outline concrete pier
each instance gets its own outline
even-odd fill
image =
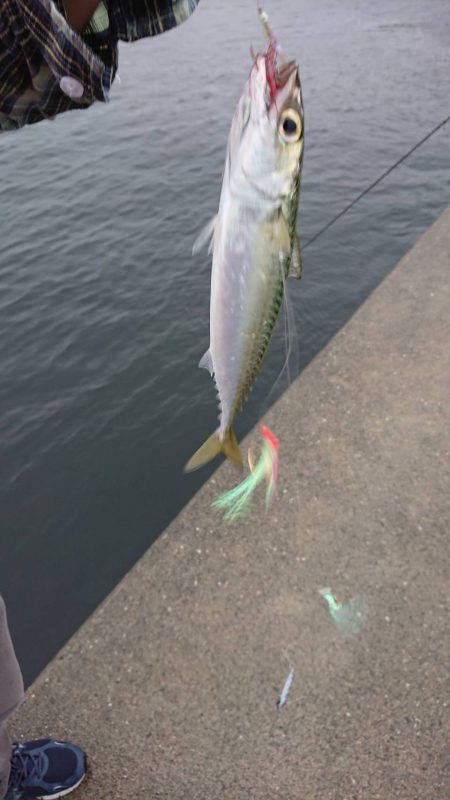
[[[248,518],[229,525],[211,506],[211,501],[237,481],[232,465],[221,467],[35,682],[10,728],[16,738],[49,735],[79,742],[89,755],[89,777],[75,796],[80,800],[244,800],[313,800],[449,800],[450,789],[450,209],[445,212],[269,412],[266,421],[280,438],[279,496],[268,514],[262,496],[256,497]],[[367,619],[358,633],[342,630],[334,621],[319,590],[328,585],[340,603],[362,595],[367,606]],[[275,704],[291,667],[296,670],[286,707],[278,711]],[[260,438],[255,430],[247,440],[256,446]]]

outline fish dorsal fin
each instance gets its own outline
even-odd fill
[[[208,254],[212,251],[214,240],[214,234],[218,215],[215,215],[202,229],[195,240],[193,244],[192,252],[195,256],[209,241]]]
[[[211,376],[214,374],[214,371],[210,349],[208,349],[204,354],[200,360],[198,367],[206,369],[210,372]]]
[[[296,235],[295,233],[292,252],[291,261],[289,272],[289,276],[298,279],[302,278],[302,257],[300,241],[297,233]]]

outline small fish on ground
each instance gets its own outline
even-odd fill
[[[277,707],[279,711],[285,704],[287,700],[293,682],[294,676],[294,668],[291,669],[286,680],[279,698],[277,702]]]
[[[330,587],[319,589],[319,592],[327,602],[330,615],[336,624],[340,629],[350,633],[358,633],[364,625],[366,621],[368,613],[368,609],[366,601],[362,596],[355,597],[345,604],[338,603],[332,593]]]
[[[253,494],[257,487],[262,481],[266,480],[266,508],[268,508],[276,488],[279,468],[279,462],[278,455],[279,443],[277,438],[267,426],[261,425],[261,432],[263,436],[263,443],[260,457],[257,463],[253,465],[253,458],[249,450],[249,456],[250,474],[237,486],[223,494],[212,503],[212,507],[225,510],[224,519],[233,520],[243,516],[248,509]]]
[[[198,364],[214,376],[220,406],[219,427],[185,465],[186,472],[200,467],[222,452],[242,469],[243,461],[232,425],[252,386],[268,348],[283,299],[287,276],[301,278],[301,251],[296,229],[304,139],[303,126],[304,113],[298,64],[283,58],[265,13],[259,10],[260,17],[269,38],[268,52],[255,54],[250,75],[233,117],[229,137],[218,213],[200,234],[194,245],[194,252],[209,241],[212,258],[210,314],[210,346]]]

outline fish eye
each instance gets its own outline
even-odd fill
[[[302,132],[302,122],[299,114],[294,108],[287,108],[280,114],[278,129],[281,139],[286,143],[295,143],[300,139]]]

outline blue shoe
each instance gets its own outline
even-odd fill
[[[14,743],[12,747],[11,766],[10,776],[5,800],[20,800],[27,798],[51,800],[65,796],[78,787],[86,773],[86,756],[80,748],[69,743],[46,739],[20,743]]]

